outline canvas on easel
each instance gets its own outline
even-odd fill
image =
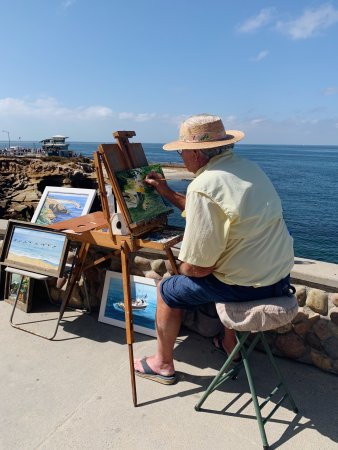
[[[142,146],[140,143],[130,143],[128,139],[136,135],[134,131],[118,131],[113,134],[118,144],[101,144],[98,149],[94,154],[94,160],[97,172],[100,192],[102,201],[103,211],[109,223],[111,221],[106,194],[104,178],[104,170],[112,187],[113,193],[119,206],[120,211],[131,236],[143,236],[147,233],[159,229],[164,229],[168,228],[167,221],[167,216],[174,210],[165,204],[162,198],[155,189],[144,182],[144,179],[149,171],[156,171],[163,176],[163,172],[160,164],[149,165]],[[177,242],[182,239],[182,229],[177,229],[179,237]],[[112,235],[113,233],[110,225],[110,231]]]
[[[160,163],[137,168],[120,171],[115,174],[130,216],[133,223],[137,223],[145,221],[154,217],[159,214],[171,212],[173,208],[168,208],[159,193],[153,187],[148,185],[145,181],[146,176],[151,172],[159,173],[163,178],[164,176]]]

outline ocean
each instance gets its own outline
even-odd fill
[[[284,215],[288,228],[294,239],[295,254],[299,257],[329,262],[338,263],[338,216],[337,212],[338,196],[337,170],[338,166],[338,146],[254,145],[237,144],[234,149],[237,153],[257,163],[271,179],[282,200]],[[162,150],[162,144],[146,144],[142,143],[149,162],[183,162],[177,152],[166,152]],[[78,142],[70,142],[69,148],[90,158],[100,143]],[[188,185],[189,181],[171,181],[169,186],[178,191],[184,193]],[[171,224],[183,226],[184,222],[178,210],[174,209],[174,213],[168,218]],[[21,145],[29,145],[22,141]]]

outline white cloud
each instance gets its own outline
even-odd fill
[[[325,89],[324,88],[323,95],[328,96],[334,95],[338,94],[338,87],[329,87]]]
[[[263,118],[255,118],[257,119],[252,119],[250,122],[250,124],[256,126],[254,125],[258,125],[262,123],[263,122],[265,122],[265,119]]]
[[[129,120],[139,122],[145,122],[153,119],[157,117],[157,113],[143,113],[123,112],[119,112],[121,113],[117,113],[117,115],[118,119],[123,120]]]
[[[257,15],[250,18],[238,27],[238,31],[242,33],[249,33],[255,31],[260,28],[266,25],[272,20],[273,12],[273,8],[263,8]]]
[[[319,34],[322,31],[332,26],[338,22],[338,10],[329,4],[325,4],[316,9],[309,9],[304,12],[302,16],[297,19],[287,22],[278,21],[276,26],[278,30],[288,35],[294,40],[301,39],[306,39]]]
[[[264,50],[263,50],[259,52],[255,57],[251,58],[251,61],[256,62],[258,62],[264,59],[268,56],[269,52],[270,51]]]
[[[63,9],[67,9],[73,5],[76,1],[77,0],[66,0],[62,1],[61,5]]]
[[[87,107],[81,106],[72,108],[63,106],[54,98],[41,98],[31,101],[13,98],[4,98],[0,100],[0,116],[26,116],[44,119],[51,118],[57,118],[71,120],[87,120],[100,119],[113,116],[113,111],[108,107],[97,105]]]

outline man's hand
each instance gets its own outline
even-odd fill
[[[150,171],[152,172],[149,172],[144,180],[144,182],[153,187],[160,193],[158,194],[165,196],[165,195],[170,189],[166,181],[161,175],[160,173],[154,171]]]
[[[214,269],[214,266],[210,267],[202,267],[195,265],[190,264],[186,262],[182,262],[179,267],[179,273],[190,277],[204,277],[212,273]]]
[[[170,188],[165,180],[160,173],[153,171],[149,172],[144,180],[145,183],[154,187],[160,195],[182,211],[184,210],[185,206],[185,195],[174,191]]]

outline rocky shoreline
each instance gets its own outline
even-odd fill
[[[15,157],[0,157],[0,218],[5,219],[20,219],[29,221],[46,186],[54,186],[80,188],[94,189],[98,189],[96,173],[93,161],[88,158],[37,158]],[[163,169],[165,176],[168,180],[181,179],[191,179],[195,176],[186,170],[184,166],[174,165],[163,165]],[[93,205],[93,212],[102,209],[97,195]]]

